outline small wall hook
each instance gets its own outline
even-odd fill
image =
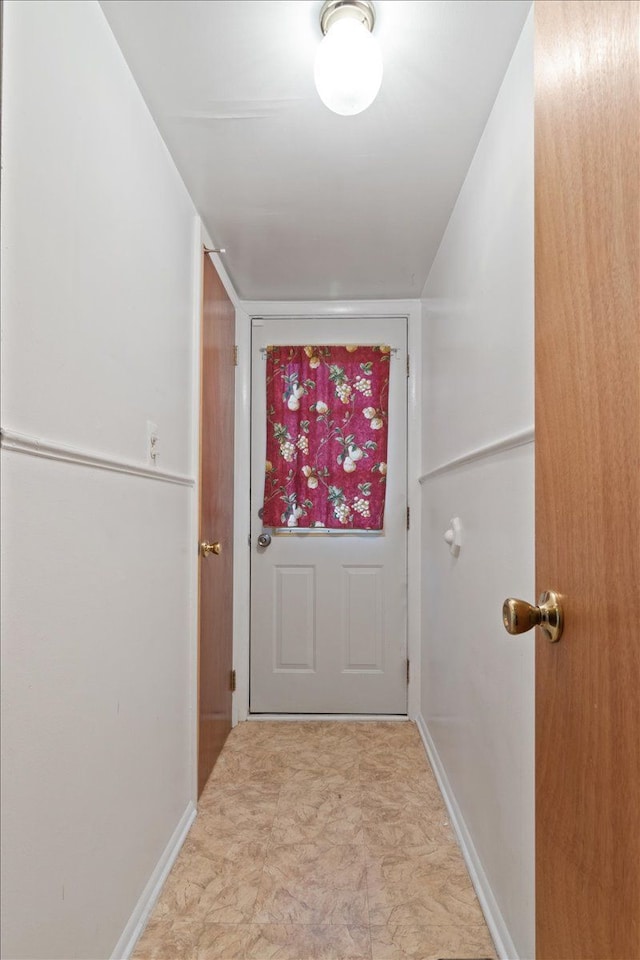
[[[450,524],[450,528],[445,532],[444,537],[445,542],[449,545],[451,554],[456,557],[459,555],[462,541],[461,526],[460,518],[456,517],[451,519]]]

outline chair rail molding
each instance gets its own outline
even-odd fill
[[[518,447],[533,443],[535,438],[535,428],[531,426],[500,439],[493,441],[443,463],[421,475],[418,479],[419,484],[423,484],[430,479],[451,471],[463,466]]]
[[[18,453],[114,472],[190,487],[194,486],[195,478],[173,472],[160,470],[117,458],[109,457],[89,451],[64,445],[49,439],[35,438],[20,434],[3,427],[0,431],[0,444],[3,449]]]

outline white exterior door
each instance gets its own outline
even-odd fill
[[[406,714],[407,705],[407,495],[406,484],[407,436],[406,317],[387,318],[295,319],[253,319],[252,331],[251,636],[250,712],[323,713]],[[386,509],[383,531],[304,531],[300,529],[264,528],[259,514],[263,502],[266,437],[265,348],[269,345],[357,344],[387,344],[391,347]],[[263,532],[272,538],[268,547],[260,546],[257,540]]]

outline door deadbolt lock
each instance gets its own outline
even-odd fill
[[[548,591],[541,594],[538,606],[534,606],[525,601],[509,597],[503,604],[503,623],[508,633],[515,635],[526,632],[538,625],[550,642],[556,642],[560,639],[563,629],[563,614],[559,595],[553,591]]]
[[[206,541],[200,542],[200,553],[201,557],[206,558],[211,554],[220,555],[222,551],[222,547],[220,542],[215,542],[211,543]]]
[[[259,546],[265,548],[269,546],[271,542],[271,535],[267,533],[262,533],[257,537],[257,542]]]

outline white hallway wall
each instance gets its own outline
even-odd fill
[[[177,825],[186,824],[193,807],[193,487],[30,456],[3,449],[2,625],[3,877],[2,956],[9,958],[109,958]],[[193,445],[194,277],[198,225],[195,210],[96,2],[7,2],[4,21],[2,227],[2,425],[6,429],[145,467],[147,418],[159,426],[162,470],[193,476]]]
[[[423,478],[422,485],[423,559],[422,724],[477,869],[503,955],[534,957],[534,671],[532,634],[510,640],[501,625],[501,603],[507,595],[534,597],[533,398],[533,26],[530,14],[449,223],[423,293]],[[528,436],[529,442],[429,476],[431,472],[464,455],[515,434]],[[442,538],[452,516],[461,518],[464,539],[459,557],[454,559]]]
[[[3,805],[3,954],[8,957],[109,957],[168,841],[193,800],[192,530],[193,494],[190,488],[5,452],[3,456]],[[195,212],[97,5],[60,1],[23,4],[10,0],[5,11],[3,182],[3,427],[144,466],[146,419],[159,423],[163,469],[189,475],[196,469],[192,433]],[[530,452],[496,460],[497,490],[485,471],[479,485],[507,514],[498,528],[490,523],[474,480],[428,481],[424,488],[428,613],[425,635],[432,641],[441,630],[447,644],[425,644],[424,713],[514,940],[526,945],[531,909],[528,750],[531,746],[528,643],[502,658],[491,655],[475,674],[447,647],[470,640],[471,632],[452,627],[446,597],[471,599],[492,541],[504,548],[509,592],[530,594],[532,575],[520,547],[530,532],[525,493],[532,490]],[[510,115],[526,86],[525,67],[510,73],[485,136],[487,159],[475,162],[425,294],[426,470],[471,447],[530,422],[529,395],[502,385],[472,320],[485,322],[504,295],[503,311],[481,336],[493,336],[509,314],[522,344],[531,278],[523,270],[527,197],[526,133]],[[466,580],[458,585],[439,541],[450,514],[460,512],[470,531],[471,507],[483,536],[475,538],[483,559],[467,552]],[[503,214],[522,203],[515,231],[481,200],[485,186]],[[464,405],[449,392],[448,375],[457,368],[466,392]],[[470,245],[469,287],[462,290],[455,276],[467,260],[464,244]],[[501,684],[515,678],[524,700],[505,698]],[[491,739],[506,712],[508,729],[494,752]],[[470,690],[475,693],[471,715],[460,708]],[[502,641],[483,625],[477,638]],[[501,795],[510,761],[514,783]],[[483,386],[478,358],[492,374]],[[515,821],[525,826],[522,841],[515,838]],[[491,706],[477,734],[472,728]],[[513,416],[505,422],[504,397]],[[488,168],[500,159],[499,176]],[[514,534],[507,521],[521,520]]]

